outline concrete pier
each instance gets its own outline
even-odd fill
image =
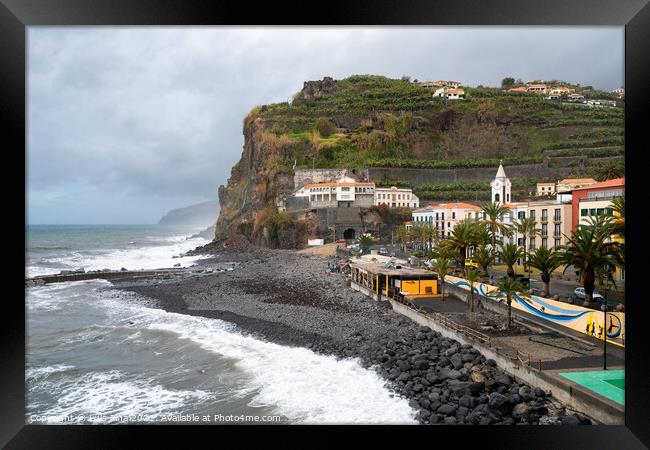
[[[25,279],[25,287],[30,287],[53,283],[71,281],[78,281],[94,279],[104,279],[108,280],[112,279],[131,278],[171,275],[185,269],[175,268],[171,269],[160,269],[150,270],[128,271],[108,271],[90,272],[63,274],[59,274],[40,276]]]

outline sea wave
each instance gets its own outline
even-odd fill
[[[54,383],[40,382],[40,389],[52,389],[56,391],[58,399],[57,403],[48,408],[40,409],[35,415],[33,406],[27,417],[28,423],[91,423],[95,424],[108,423],[123,423],[127,417],[129,422],[157,422],[161,420],[161,416],[183,410],[183,407],[197,401],[203,401],[211,397],[211,393],[200,390],[173,390],[156,383],[154,379],[134,379],[116,369],[104,372],[92,372],[64,383]]]
[[[374,370],[362,368],[359,359],[341,359],[315,353],[308,349],[299,347],[289,347],[257,339],[239,332],[234,325],[220,320],[172,313],[140,306],[132,306],[128,320],[137,328],[143,328],[171,333],[182,340],[187,340],[197,344],[202,348],[233,360],[235,366],[249,375],[246,393],[257,392],[249,406],[264,406],[271,407],[294,423],[416,423],[414,416],[415,412],[408,404],[407,400],[391,393],[383,380]],[[112,298],[112,307],[123,308],[116,300]]]

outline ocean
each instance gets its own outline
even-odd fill
[[[26,423],[69,424],[183,423],[197,424],[238,423],[416,423],[413,410],[405,399],[393,395],[373,369],[364,369],[356,359],[337,360],[302,348],[284,346],[254,338],[241,332],[232,324],[219,320],[166,312],[157,308],[151,299],[111,288],[110,281],[97,279],[53,284],[26,289]],[[145,269],[169,267],[179,263],[186,268],[196,262],[198,257],[177,257],[181,253],[208,242],[200,238],[187,239],[199,230],[150,225],[37,226],[26,228],[26,277],[74,269]]]

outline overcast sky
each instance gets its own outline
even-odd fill
[[[28,157],[27,190],[29,223],[68,224],[156,223],[168,210],[216,198],[219,184],[225,184],[232,166],[239,160],[243,146],[242,119],[254,105],[289,100],[305,81],[330,76],[339,79],[354,74],[379,74],[396,78],[406,74],[420,80],[453,79],[473,87],[478,84],[497,86],[505,76],[524,79],[561,79],[610,91],[624,84],[624,35],[622,27],[320,27],[297,28],[277,27],[90,27],[76,28],[28,27]]]

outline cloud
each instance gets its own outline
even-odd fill
[[[58,192],[57,221],[63,204],[69,216],[91,223],[105,216],[106,202],[97,201],[95,208],[89,194],[111,199],[109,204],[144,202],[138,220],[154,221],[181,201],[197,202],[215,198],[217,187],[225,182],[242,151],[243,139],[241,131],[243,117],[255,105],[289,100],[302,86],[303,81],[329,75],[339,79],[357,73],[370,73],[398,77],[405,74],[421,79],[455,78],[469,85],[498,85],[504,76],[527,79],[558,78],[607,89],[618,87],[623,81],[623,28],[606,27],[288,27],[195,27],[123,28],[95,27],[72,28],[30,27],[28,33],[28,194],[30,217],[40,222],[53,220],[51,192]],[[114,221],[133,222],[133,215],[115,215]],[[84,198],[83,205],[74,200]]]

